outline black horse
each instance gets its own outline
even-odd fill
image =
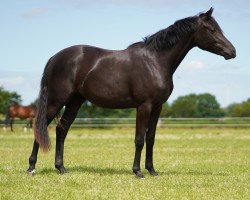
[[[59,52],[50,58],[46,66],[42,77],[38,108],[35,126],[35,139],[32,153],[29,159],[28,175],[34,172],[39,146],[45,151],[50,150],[50,141],[48,136],[47,127],[63,106],[65,106],[65,110],[59,124],[56,128],[56,142],[55,167],[62,173],[66,172],[63,162],[64,142],[68,131],[77,114],[79,107],[87,100],[96,105],[107,108],[137,108],[135,139],[135,154],[133,167],[133,171],[139,179],[143,176],[140,166],[141,154],[144,144],[144,139],[146,142],[146,157],[145,166],[151,175],[156,176],[158,175],[153,166],[153,149],[156,127],[163,103],[167,101],[173,89],[173,84],[172,77],[177,68],[188,52],[194,47],[198,47],[203,50],[220,55],[227,59],[236,58],[236,52],[234,46],[227,40],[218,24],[212,16],[213,8],[204,13],[177,21],[172,25],[150,36],[146,37],[143,41],[132,44],[127,49],[118,51],[108,50],[90,46],[83,45],[73,46],[65,49]]]

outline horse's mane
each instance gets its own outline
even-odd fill
[[[195,31],[195,30],[197,26],[197,16],[193,16],[195,17],[190,17],[182,19],[177,21],[172,25],[165,29],[163,29],[152,35],[146,37],[143,39],[145,47],[152,51],[160,51],[171,48],[172,47],[179,41],[184,38],[188,36]]]
[[[197,29],[198,23],[197,23],[199,16],[206,13],[199,13],[199,15],[194,16],[185,18],[177,21],[173,24],[168,27],[157,32],[142,39],[144,40],[133,44],[132,44],[128,47],[133,47],[142,46],[147,48],[148,50],[153,51],[162,51],[168,49],[169,49],[175,45],[182,39],[187,37],[191,34]],[[220,27],[214,18],[211,16],[212,17],[208,20],[208,24],[209,23],[219,31],[223,33],[222,29]]]

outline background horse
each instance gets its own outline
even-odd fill
[[[12,131],[13,131],[13,123],[15,119],[15,118],[26,119],[28,120],[30,127],[31,128],[32,128],[33,122],[33,118],[35,117],[36,111],[35,107],[31,106],[23,106],[17,105],[13,105],[8,107],[6,112],[5,127],[7,127],[9,123]]]
[[[172,77],[177,68],[188,52],[194,47],[199,47],[199,48],[222,56],[226,59],[230,59],[236,57],[236,52],[234,47],[224,36],[218,24],[212,16],[213,8],[204,13],[177,21],[172,25],[144,39],[144,41],[138,42],[131,45],[127,48],[119,51],[107,50],[91,46],[81,45],[66,48],[50,58],[45,68],[41,82],[40,92],[37,116],[35,127],[35,138],[32,153],[29,159],[28,175],[34,172],[39,146],[45,151],[50,150],[50,141],[48,136],[47,127],[64,105],[65,110],[59,124],[56,128],[56,144],[55,167],[62,173],[66,172],[63,162],[64,142],[68,131],[77,114],[78,110],[84,101],[88,100],[96,105],[107,108],[137,108],[135,138],[135,154],[134,158],[133,171],[139,179],[143,177],[140,166],[141,154],[144,144],[144,140],[146,140],[146,157],[145,166],[151,175],[156,176],[158,175],[153,166],[153,148],[155,137],[156,126],[162,108],[162,104],[167,101],[173,89],[173,84]]]

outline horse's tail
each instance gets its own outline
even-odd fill
[[[4,123],[6,128],[10,122],[10,106],[8,106],[6,112],[6,117]]]
[[[45,72],[48,65],[49,65],[49,60],[48,63],[47,62],[41,81],[40,90],[37,108],[36,116],[35,125],[34,129],[35,139],[43,151],[46,152],[50,150],[50,141],[47,128],[48,124],[47,119],[47,113],[48,93],[48,84],[47,77]]]

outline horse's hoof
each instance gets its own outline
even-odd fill
[[[35,169],[31,170],[27,170],[26,173],[28,176],[34,176],[36,171],[35,170]]]
[[[149,173],[153,176],[159,176],[158,173],[153,170],[149,171]]]
[[[137,178],[139,179],[143,179],[144,177],[141,171],[136,171],[138,172],[134,172]]]
[[[62,166],[58,167],[60,166],[56,166],[56,169],[58,169],[60,174],[63,174],[68,173],[66,169],[64,169],[66,168]]]
[[[146,165],[146,168],[150,174],[150,175],[154,176],[158,176],[158,174],[154,169],[154,167],[147,167]]]

